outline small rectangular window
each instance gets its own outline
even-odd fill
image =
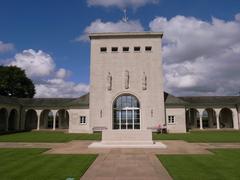
[[[118,52],[118,47],[112,47],[112,52]]]
[[[151,51],[152,49],[152,47],[150,46],[146,46],[145,49],[145,51]]]
[[[80,124],[86,124],[86,116],[80,116]]]
[[[123,47],[123,52],[129,52],[129,47]]]
[[[105,47],[101,47],[100,50],[100,52],[107,52],[107,48]]]
[[[168,124],[174,124],[175,122],[175,116],[170,115],[169,117],[168,115]]]
[[[134,47],[134,51],[136,52],[140,52],[140,48],[141,49],[138,45],[137,47]]]

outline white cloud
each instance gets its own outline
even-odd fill
[[[23,52],[16,54],[14,60],[8,65],[12,65],[17,66],[25,70],[28,77],[34,78],[39,77],[45,77],[50,75],[52,74],[55,68],[55,64],[51,56],[48,54],[40,50],[38,51],[32,50],[34,49],[30,49],[28,50],[24,50]]]
[[[0,42],[0,53],[3,53],[11,51],[14,49],[14,45],[11,43],[5,43],[1,41]]]
[[[159,0],[87,0],[88,5],[91,6],[95,6],[112,7],[117,7],[122,9],[125,8],[130,7],[135,9],[143,6],[147,4],[155,4],[159,3]]]
[[[236,21],[240,21],[240,13],[239,13],[235,15],[235,17]]]
[[[14,65],[24,69],[28,77],[32,79],[35,85],[36,93],[35,97],[78,97],[85,93],[89,91],[89,86],[85,84],[72,82],[64,79],[70,76],[71,72],[63,68],[57,69],[53,58],[48,54],[40,50],[36,51],[31,49],[29,49],[15,55],[15,58],[7,65]]]
[[[83,84],[81,83],[77,84],[73,82],[69,81],[66,81],[62,79],[51,79],[46,81],[44,82],[46,83],[37,84],[35,85],[36,89],[36,93],[35,97],[49,97],[47,98],[58,97],[60,98],[65,97],[79,97],[84,94],[88,92],[89,92],[89,85]]]
[[[235,20],[227,21],[215,18],[210,22],[200,20],[193,17],[176,16],[168,20],[163,17],[156,17],[149,25],[152,31],[164,31],[163,48],[164,69],[165,75],[165,89],[170,92],[177,95],[235,95],[240,89],[240,70],[240,27],[239,14],[235,16]]]
[[[71,72],[63,68],[60,68],[56,73],[56,78],[58,78],[62,79],[66,78],[70,76]]]
[[[87,27],[85,28],[84,33],[84,34],[74,40],[79,41],[88,41],[88,34],[91,33],[108,32],[139,32],[144,31],[144,29],[140,22],[138,20],[125,22],[121,21],[115,22],[103,22],[99,19],[98,19],[93,22]]]

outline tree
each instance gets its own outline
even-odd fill
[[[10,66],[8,67],[4,66],[0,66],[0,95],[12,97],[23,98],[32,98],[35,94],[35,87],[31,79],[27,78],[24,70],[21,69],[15,66]]]

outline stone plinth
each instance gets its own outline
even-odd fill
[[[152,142],[152,132],[149,130],[106,130],[102,132],[102,141],[105,142],[112,142],[128,141],[132,141],[137,142],[135,141],[142,142]]]
[[[152,131],[148,130],[107,130],[102,132],[102,141],[100,142],[94,142],[87,147],[92,148],[166,148],[166,145],[165,145],[160,142],[153,143],[152,138]]]

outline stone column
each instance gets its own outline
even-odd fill
[[[238,118],[238,114],[237,109],[233,108],[231,109],[232,111],[233,124],[233,128],[235,129],[239,129]]]
[[[202,131],[203,127],[202,118],[202,114],[199,115],[200,119],[200,128]]]
[[[198,128],[197,125],[197,111],[195,111],[193,112],[194,124],[194,128]]]
[[[20,113],[21,111],[20,116],[19,129],[22,130],[26,129],[26,116],[27,110],[26,109],[22,109],[22,111],[20,108]]]
[[[237,106],[237,111],[238,115],[237,113],[238,123],[238,127],[240,130],[240,106]]]
[[[7,109],[6,122],[6,127],[5,131],[8,131],[8,127],[9,113],[10,113],[9,109]]]
[[[203,128],[203,124],[202,119],[204,109],[197,109],[199,113],[200,123],[200,130],[204,129]]]
[[[220,123],[219,118],[221,109],[214,109],[216,113],[216,117],[217,129],[220,129]]]
[[[213,118],[214,120],[213,113],[214,113],[212,109],[207,111],[208,115],[208,120],[209,128],[213,128]]]
[[[53,130],[57,129],[56,128],[56,117],[57,111],[56,110],[52,110],[53,116]]]
[[[39,132],[40,128],[40,117],[42,110],[36,110],[37,116],[37,129]]]

